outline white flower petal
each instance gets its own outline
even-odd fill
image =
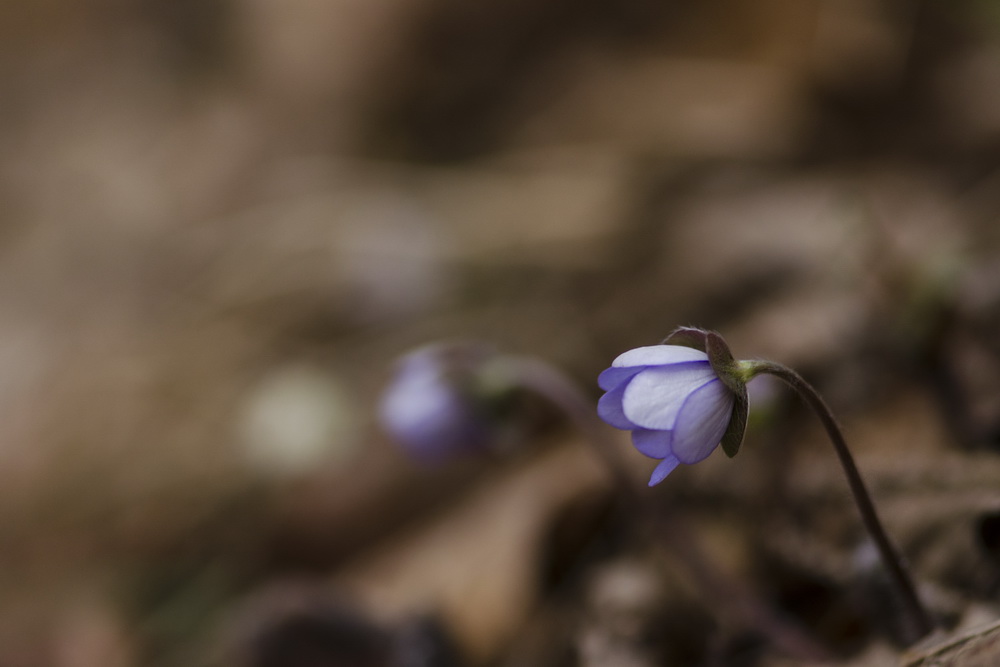
[[[735,401],[735,396],[720,380],[715,379],[690,394],[684,402],[676,419],[674,427],[673,452],[684,463],[692,464],[707,458],[718,445],[728,426]]]
[[[673,428],[677,415],[689,394],[708,382],[717,378],[707,361],[649,368],[642,371],[629,381],[625,388],[622,404],[624,414],[630,422],[644,428],[658,430],[669,430]]]
[[[632,349],[618,356],[612,363],[612,367],[656,366],[698,361],[707,361],[707,354],[689,347],[669,345],[656,345]]]

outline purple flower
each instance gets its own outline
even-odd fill
[[[489,346],[472,343],[441,343],[420,348],[399,359],[395,374],[382,396],[379,408],[379,419],[385,429],[407,453],[422,461],[436,463],[460,454],[482,451],[492,444],[495,429],[489,414],[488,398],[482,388],[482,368],[496,354]]]
[[[745,429],[747,409],[746,386],[728,349],[717,334],[693,329],[680,329],[665,341],[680,343],[641,347],[622,354],[599,376],[598,383],[607,393],[599,400],[598,413],[603,420],[614,427],[631,431],[634,446],[644,455],[660,460],[649,481],[650,487],[660,482],[681,463],[694,464],[708,457],[721,442],[728,455],[733,456],[738,451]]]

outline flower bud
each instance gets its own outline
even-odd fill
[[[379,408],[380,421],[386,430],[408,454],[419,460],[436,463],[458,455],[482,452],[495,444],[498,433],[496,415],[498,406],[511,388],[494,381],[496,374],[490,370],[500,356],[492,347],[481,343],[458,342],[432,344],[413,351],[399,360],[394,376],[383,394]]]

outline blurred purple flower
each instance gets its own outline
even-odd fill
[[[726,447],[727,454],[734,455],[742,439],[746,416],[746,386],[739,395],[720,376],[706,351],[703,332],[684,330],[689,338],[680,340],[684,345],[660,345],[637,348],[620,355],[598,378],[599,385],[607,392],[600,400],[597,412],[605,422],[617,428],[631,431],[634,446],[644,455],[660,460],[649,481],[650,487],[660,482],[681,463],[692,464],[707,458],[723,439],[736,444]],[[694,341],[690,340],[691,332],[696,332]]]
[[[379,419],[385,429],[412,458],[431,463],[439,462],[460,454],[483,451],[492,444],[495,430],[483,384],[482,369],[496,354],[490,346],[473,343],[441,343],[420,348],[399,359],[395,373],[382,397],[379,408]]]

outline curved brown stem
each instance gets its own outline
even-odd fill
[[[883,527],[869,492],[862,478],[844,438],[840,427],[826,403],[814,388],[794,371],[782,365],[766,361],[747,362],[751,376],[763,373],[774,375],[794,389],[817,414],[831,441],[847,477],[849,485],[866,529],[877,547],[885,568],[907,611],[911,638],[913,642],[930,633],[935,627],[933,620],[917,594],[916,588],[900,554],[891,541]]]

